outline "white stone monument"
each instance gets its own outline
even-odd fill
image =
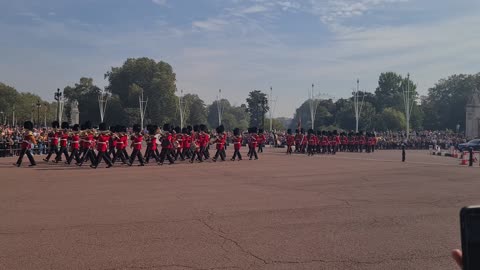
[[[79,124],[79,116],[78,101],[74,100],[71,104],[70,123],[72,125]]]
[[[475,91],[470,98],[467,103],[466,108],[466,126],[465,133],[466,137],[471,139],[480,137],[480,93],[479,91]]]

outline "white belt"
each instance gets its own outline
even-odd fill
[[[73,141],[70,143],[79,143],[79,141]]]
[[[62,139],[59,141],[67,141],[69,139]]]
[[[135,142],[137,143],[133,143],[136,145],[142,144],[142,142]]]
[[[97,142],[97,144],[107,144],[107,142]]]
[[[124,144],[124,142],[117,142],[117,144]]]

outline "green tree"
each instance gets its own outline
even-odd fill
[[[255,126],[260,128],[264,128],[265,113],[269,110],[267,95],[258,90],[254,90],[249,93],[249,97],[246,99],[248,106],[247,110],[250,115],[250,125]]]
[[[79,118],[81,123],[86,121],[90,121],[94,124],[98,124],[100,121],[100,111],[98,101],[98,97],[101,91],[101,89],[93,83],[93,79],[91,78],[82,77],[74,86],[66,86],[64,89],[64,96],[67,100],[65,111],[68,117],[70,114],[70,107],[69,103],[77,100],[80,114]]]
[[[393,108],[386,108],[381,112],[383,113],[378,114],[376,118],[376,124],[377,130],[382,131],[390,130],[394,131],[398,131],[403,130],[406,128],[406,124],[405,115],[401,112]]]
[[[138,107],[138,98],[143,89],[144,97],[148,102],[145,118],[145,122],[159,124],[175,121],[175,117],[177,112],[177,98],[175,95],[176,87],[175,83],[176,77],[172,67],[167,63],[162,61],[158,62],[152,59],[146,58],[128,58],[121,67],[114,67],[108,72],[105,75],[109,82],[108,90],[118,96],[124,108],[128,108],[129,114],[133,116],[133,108]]]
[[[185,107],[185,124],[193,126],[193,125],[204,124],[207,122],[207,112],[205,103],[198,95],[194,94],[186,94],[183,98],[184,103]]]

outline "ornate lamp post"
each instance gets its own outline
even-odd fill
[[[62,93],[59,88],[57,88],[57,92],[54,93],[54,98],[57,102],[57,121],[60,122],[61,122],[61,112],[60,105],[62,98]]]

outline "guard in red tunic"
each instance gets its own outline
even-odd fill
[[[116,134],[115,132],[113,136],[115,143],[116,141],[116,150],[114,158],[112,160],[112,164],[114,164],[119,158],[123,163],[124,164],[128,164],[128,158],[129,160],[128,154],[126,150],[126,148],[128,144],[128,137],[126,127],[121,126],[117,126],[116,129]]]
[[[321,142],[322,152],[323,154],[327,154],[328,152],[329,141],[328,137],[328,133],[327,131],[323,131],[322,134],[321,140],[320,144]]]
[[[318,143],[318,140],[313,129],[309,129],[308,131],[307,140],[308,141],[307,152],[308,156],[313,156],[315,152],[316,147]]]
[[[305,131],[302,127],[301,132],[301,153],[306,153],[307,149],[308,141],[307,137],[305,133]]]
[[[58,121],[54,121],[52,122],[52,126],[53,130],[48,134],[48,152],[47,157],[43,159],[46,162],[48,162],[53,154],[57,155],[58,153],[58,147],[59,137],[58,139],[59,133],[58,135],[57,130],[59,127],[59,123]]]
[[[163,128],[163,132],[164,132],[161,138],[161,144],[162,148],[160,154],[160,156],[159,165],[163,165],[165,158],[169,160],[170,164],[174,164],[174,160],[171,153],[172,153],[174,145],[173,144],[174,139],[172,135],[172,130],[170,125],[168,124],[164,124]]]
[[[175,134],[173,138],[174,144],[174,149],[172,153],[171,153],[175,161],[178,160],[179,157],[181,161],[184,161],[185,160],[184,151],[184,135],[183,131],[180,127],[176,126],[174,130],[175,130]]]
[[[286,154],[292,154],[293,150],[292,148],[295,143],[295,137],[296,136],[292,135],[292,130],[288,128],[286,138],[287,150]]]
[[[65,157],[68,162],[69,157],[68,152],[68,147],[69,133],[68,135],[69,123],[67,122],[62,122],[61,127],[62,130],[60,131],[59,132],[60,146],[60,150],[58,151],[54,161],[56,163],[57,163],[62,160],[60,159],[63,153]]]
[[[149,125],[148,124],[147,129],[149,133],[147,137],[146,135],[147,144],[147,148],[145,154],[145,163],[149,163],[150,158],[153,157],[157,162],[157,164],[160,160],[156,153],[157,153],[157,142],[156,131],[159,127],[155,125]]]
[[[234,153],[232,158],[231,159],[233,162],[238,157],[239,162],[242,158],[240,151],[242,144],[243,138],[238,127],[233,130],[233,135],[232,140],[234,147]]]
[[[140,162],[139,166],[143,166],[145,165],[143,155],[142,157],[141,148],[142,150],[143,137],[141,133],[141,126],[137,124],[133,126],[133,130],[134,134],[131,138],[132,142],[131,147],[133,150],[130,157],[128,165],[131,167],[136,158]]]
[[[214,142],[216,145],[216,152],[212,160],[212,161],[216,162],[219,156],[223,162],[224,161],[226,160],[225,146],[226,142],[226,135],[224,131],[224,126],[222,125],[216,128],[216,130],[217,134],[215,139]]]
[[[190,150],[191,148],[192,155],[189,163],[193,163],[197,157],[199,162],[203,162],[203,155],[200,153],[201,149],[201,142],[202,140],[199,127],[198,125],[195,125],[191,134],[191,141],[192,139],[191,146]]]
[[[188,127],[184,127],[181,131],[182,131],[182,154],[183,158],[182,161],[186,159],[189,159],[191,156],[190,147],[191,149],[191,137],[189,134],[189,129]]]
[[[370,141],[370,145],[371,153],[374,153],[375,152],[375,148],[377,143],[377,139],[375,133],[373,132],[372,131]]]
[[[355,135],[352,130],[348,135],[348,144],[349,150],[350,152],[354,152],[355,148],[354,150],[356,143],[356,139]]]
[[[302,137],[300,133],[300,131],[301,130],[297,129],[295,131],[295,152],[300,152],[301,148],[301,145]]]
[[[117,132],[116,130],[117,126],[111,126],[110,129],[110,136],[108,144],[109,146],[108,154],[107,154],[112,160],[112,164],[113,162],[113,158],[115,157],[116,141],[113,135]]]
[[[14,165],[18,167],[20,167],[23,160],[24,155],[28,155],[27,156],[30,162],[30,167],[35,166],[36,166],[36,163],[31,153],[31,144],[35,145],[36,143],[35,137],[34,137],[32,132],[33,128],[33,123],[29,121],[25,121],[27,122],[24,122],[24,129],[25,129],[21,146],[21,151],[19,155],[19,157],[17,161]]]
[[[256,151],[257,143],[257,127],[253,127],[248,129],[249,133],[250,134],[248,143],[249,147],[249,158],[251,161],[254,156],[256,161],[257,159],[258,161],[258,156]]]
[[[347,132],[341,132],[340,138],[341,142],[341,144],[340,151],[345,152],[347,151],[348,145],[348,137],[346,133]]]
[[[266,136],[264,134],[264,130],[259,128],[257,138],[258,149],[258,153],[263,153],[263,149],[266,141]]]
[[[366,138],[362,130],[361,132],[360,130],[359,135],[358,146],[358,150],[359,152],[363,152],[364,147],[365,149],[366,142]]]
[[[71,135],[70,136],[70,145],[71,151],[69,157],[65,163],[66,164],[70,165],[73,159],[75,158],[77,164],[78,163],[80,162],[80,136],[78,132],[79,132],[79,125],[77,124],[73,126]]]
[[[108,144],[110,137],[105,123],[101,123],[99,126],[100,133],[98,135],[96,139],[97,141],[96,145],[98,153],[94,164],[91,164],[90,167],[96,169],[103,159],[107,164],[107,168],[109,168],[113,166],[112,162],[107,153],[108,149]]]

